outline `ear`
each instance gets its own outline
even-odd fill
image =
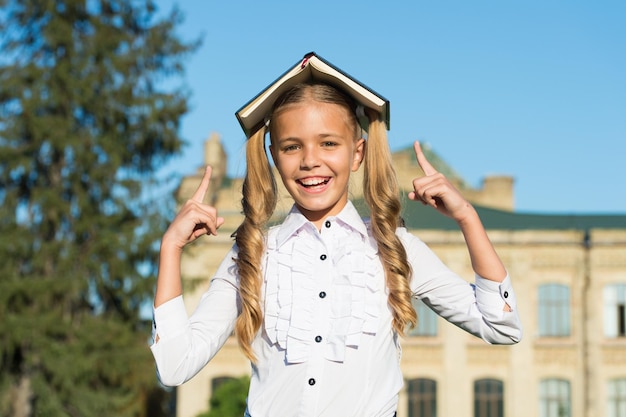
[[[352,172],[356,172],[359,168],[363,160],[365,154],[366,148],[366,143],[365,139],[361,138],[356,141],[354,150],[353,155],[353,160],[351,168]]]
[[[272,158],[272,160],[276,166],[275,149],[274,145],[273,145],[270,140],[270,143],[268,147]]]

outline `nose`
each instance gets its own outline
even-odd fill
[[[300,164],[302,169],[310,169],[316,167],[320,165],[320,160],[319,149],[314,146],[308,146],[303,148],[302,158]]]

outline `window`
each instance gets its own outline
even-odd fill
[[[431,310],[424,302],[416,298],[412,298],[412,304],[416,311],[418,319],[418,323],[417,326],[409,331],[409,336],[437,336],[438,329],[437,322],[438,315]]]
[[[604,324],[605,336],[614,338],[619,337],[626,337],[626,284],[616,284],[612,285],[609,285],[604,288],[604,307],[605,311],[604,318]]]
[[[436,396],[437,385],[436,381],[429,379],[413,379],[408,382],[408,396],[409,400],[408,409],[408,417],[437,417]]]
[[[540,382],[540,412],[539,417],[570,417],[570,385],[568,381],[559,379],[547,379]]]
[[[608,392],[607,417],[622,417],[626,416],[626,378],[621,379],[616,379],[609,381],[608,388]]]
[[[568,286],[557,284],[547,284],[539,287],[538,302],[539,336],[543,337],[550,336],[554,336],[561,337],[570,335],[570,292]]]
[[[504,417],[503,387],[503,382],[495,379],[482,379],[474,382],[474,417]]]

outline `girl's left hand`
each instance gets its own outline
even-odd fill
[[[408,194],[409,199],[416,201],[421,201],[423,204],[432,206],[441,213],[459,222],[466,218],[473,211],[473,207],[470,204],[449,181],[444,175],[440,173],[429,163],[424,154],[418,141],[414,142],[414,148],[418,163],[426,175],[413,179],[413,191]]]

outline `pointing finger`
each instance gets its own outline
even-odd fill
[[[414,148],[418,163],[426,176],[437,174],[438,171],[434,168],[426,158],[424,154],[420,145],[419,141],[415,141]]]
[[[203,202],[209,187],[212,170],[212,166],[207,166],[206,168],[200,184],[198,188],[194,193],[191,199],[197,202],[201,203]]]

